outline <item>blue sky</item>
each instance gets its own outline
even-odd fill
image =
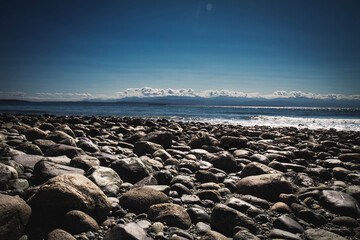
[[[0,2],[0,78],[1,84],[0,97],[46,98],[80,98],[99,97],[108,98],[120,96],[128,89],[142,89],[147,86],[153,89],[191,89],[200,94],[210,90],[221,90],[262,95],[270,95],[278,91],[326,94],[360,95],[360,1],[338,0],[291,1],[285,0],[254,0],[242,1],[219,0],[215,1],[179,0],[82,1],[59,0],[49,1],[5,0]]]

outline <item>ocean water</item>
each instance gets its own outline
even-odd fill
[[[118,116],[123,117],[127,116],[159,119],[164,118],[176,121],[197,121],[206,122],[214,124],[230,124],[246,126],[259,125],[271,126],[275,127],[290,126],[304,128],[318,129],[325,128],[325,129],[334,128],[338,130],[349,130],[360,131],[360,108],[338,108],[278,107],[214,106],[174,105],[164,105],[111,103],[18,103],[14,104],[0,104],[0,113],[46,114],[57,115],[80,116]]]

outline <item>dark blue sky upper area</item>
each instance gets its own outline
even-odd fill
[[[0,1],[0,78],[3,91],[46,92],[85,92],[108,94],[130,87],[194,88],[198,90],[211,89],[235,89],[241,91],[268,93],[278,90],[295,90],[328,93],[360,94],[360,1],[295,1],[273,1],[263,0],[241,1],[168,1],[18,1]]]

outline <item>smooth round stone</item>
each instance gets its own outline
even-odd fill
[[[29,182],[25,179],[13,179],[15,180],[11,180],[8,182],[8,186],[10,189],[14,189],[23,191],[27,189],[28,187],[29,189]]]
[[[141,220],[137,222],[137,223],[141,228],[146,229],[150,227],[151,226],[151,222],[150,222],[146,220]]]
[[[270,210],[275,211],[279,213],[290,213],[292,212],[290,208],[286,203],[280,202],[276,202],[270,209]]]
[[[196,225],[196,232],[201,233],[199,234],[205,233],[211,230],[211,229],[210,225],[207,224],[203,222],[198,222]]]
[[[158,233],[163,232],[164,228],[164,225],[160,222],[154,222],[151,227],[151,231],[157,234]]]
[[[353,218],[345,216],[338,216],[340,217],[335,217],[332,221],[332,223],[341,226],[343,226],[351,228],[355,228],[359,226],[359,224],[357,220]]]

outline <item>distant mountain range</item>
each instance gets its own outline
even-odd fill
[[[272,99],[260,98],[224,97],[215,97],[211,98],[199,97],[177,96],[165,96],[163,97],[129,97],[118,99],[88,99],[80,101],[63,102],[55,101],[41,101],[7,100],[0,100],[0,104],[15,104],[38,103],[84,103],[82,104],[91,103],[124,104],[140,104],[163,105],[198,105],[221,106],[264,106],[271,107],[269,106],[278,107],[341,107],[360,108],[360,100],[349,100],[343,99],[339,100],[335,99],[317,99],[297,97],[295,98],[276,98]]]

